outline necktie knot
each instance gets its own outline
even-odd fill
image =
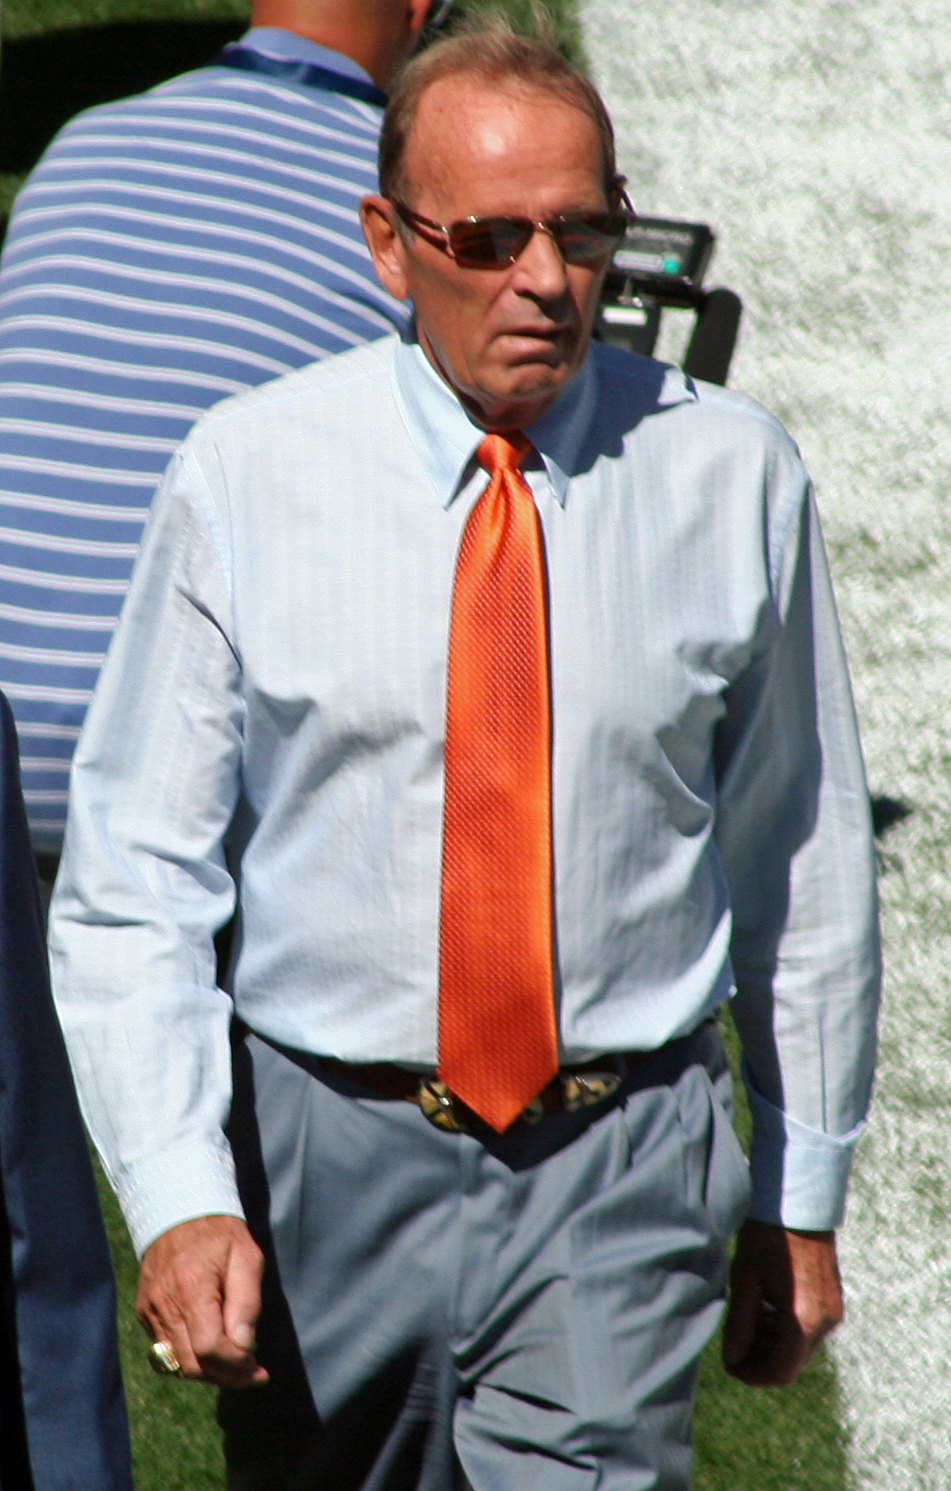
[[[491,433],[486,435],[478,447],[477,458],[480,464],[493,476],[499,471],[518,471],[526,456],[532,448],[531,443],[521,431],[513,431],[507,434]]]

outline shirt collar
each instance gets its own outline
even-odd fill
[[[347,55],[319,44],[295,32],[280,27],[262,26],[252,28],[241,37],[239,45],[253,49],[265,55],[320,66],[342,75],[373,83],[371,77],[360,65]]]
[[[470,416],[456,395],[431,364],[411,332],[396,345],[395,384],[397,402],[418,453],[432,481],[443,507],[448,507],[470,476],[475,453],[486,432]],[[523,431],[540,455],[552,492],[562,508],[565,504],[570,476],[594,417],[596,406],[596,373],[590,351],[580,370],[564,389],[556,402],[540,419]]]

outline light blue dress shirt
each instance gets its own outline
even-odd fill
[[[224,1125],[230,1097],[228,1028],[233,1006],[252,1029],[290,1046],[354,1061],[435,1062],[446,648],[455,559],[466,516],[486,480],[473,458],[482,434],[413,341],[391,337],[225,402],[202,419],[174,459],[153,508],[131,589],[75,758],[65,856],[51,918],[54,982],[88,1122],[140,1250],[171,1224],[208,1212],[240,1213]],[[544,529],[550,596],[558,993],[564,1059],[660,1044],[691,1029],[734,991],[754,1108],[754,1215],[808,1229],[836,1225],[871,1086],[878,973],[873,857],[861,752],[816,514],[799,454],[777,421],[745,397],[689,381],[678,370],[597,345],[555,407],[528,432],[539,455],[527,472]],[[216,987],[212,935],[238,899],[241,917],[228,993]]]

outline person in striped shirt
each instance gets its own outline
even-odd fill
[[[25,184],[14,209],[0,267],[0,682],[16,714],[31,838],[39,859],[58,855],[64,824],[70,759],[125,592],[153,492],[171,454],[203,411],[223,397],[403,327],[407,311],[378,285],[360,229],[357,202],[376,187],[376,154],[386,79],[415,45],[431,4],[423,0],[253,0],[251,30],[214,63],[140,95],[87,111],[61,130]]]

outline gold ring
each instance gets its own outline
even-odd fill
[[[169,1342],[163,1341],[155,1341],[149,1349],[149,1362],[155,1372],[161,1375],[177,1375],[181,1373],[181,1366]]]

